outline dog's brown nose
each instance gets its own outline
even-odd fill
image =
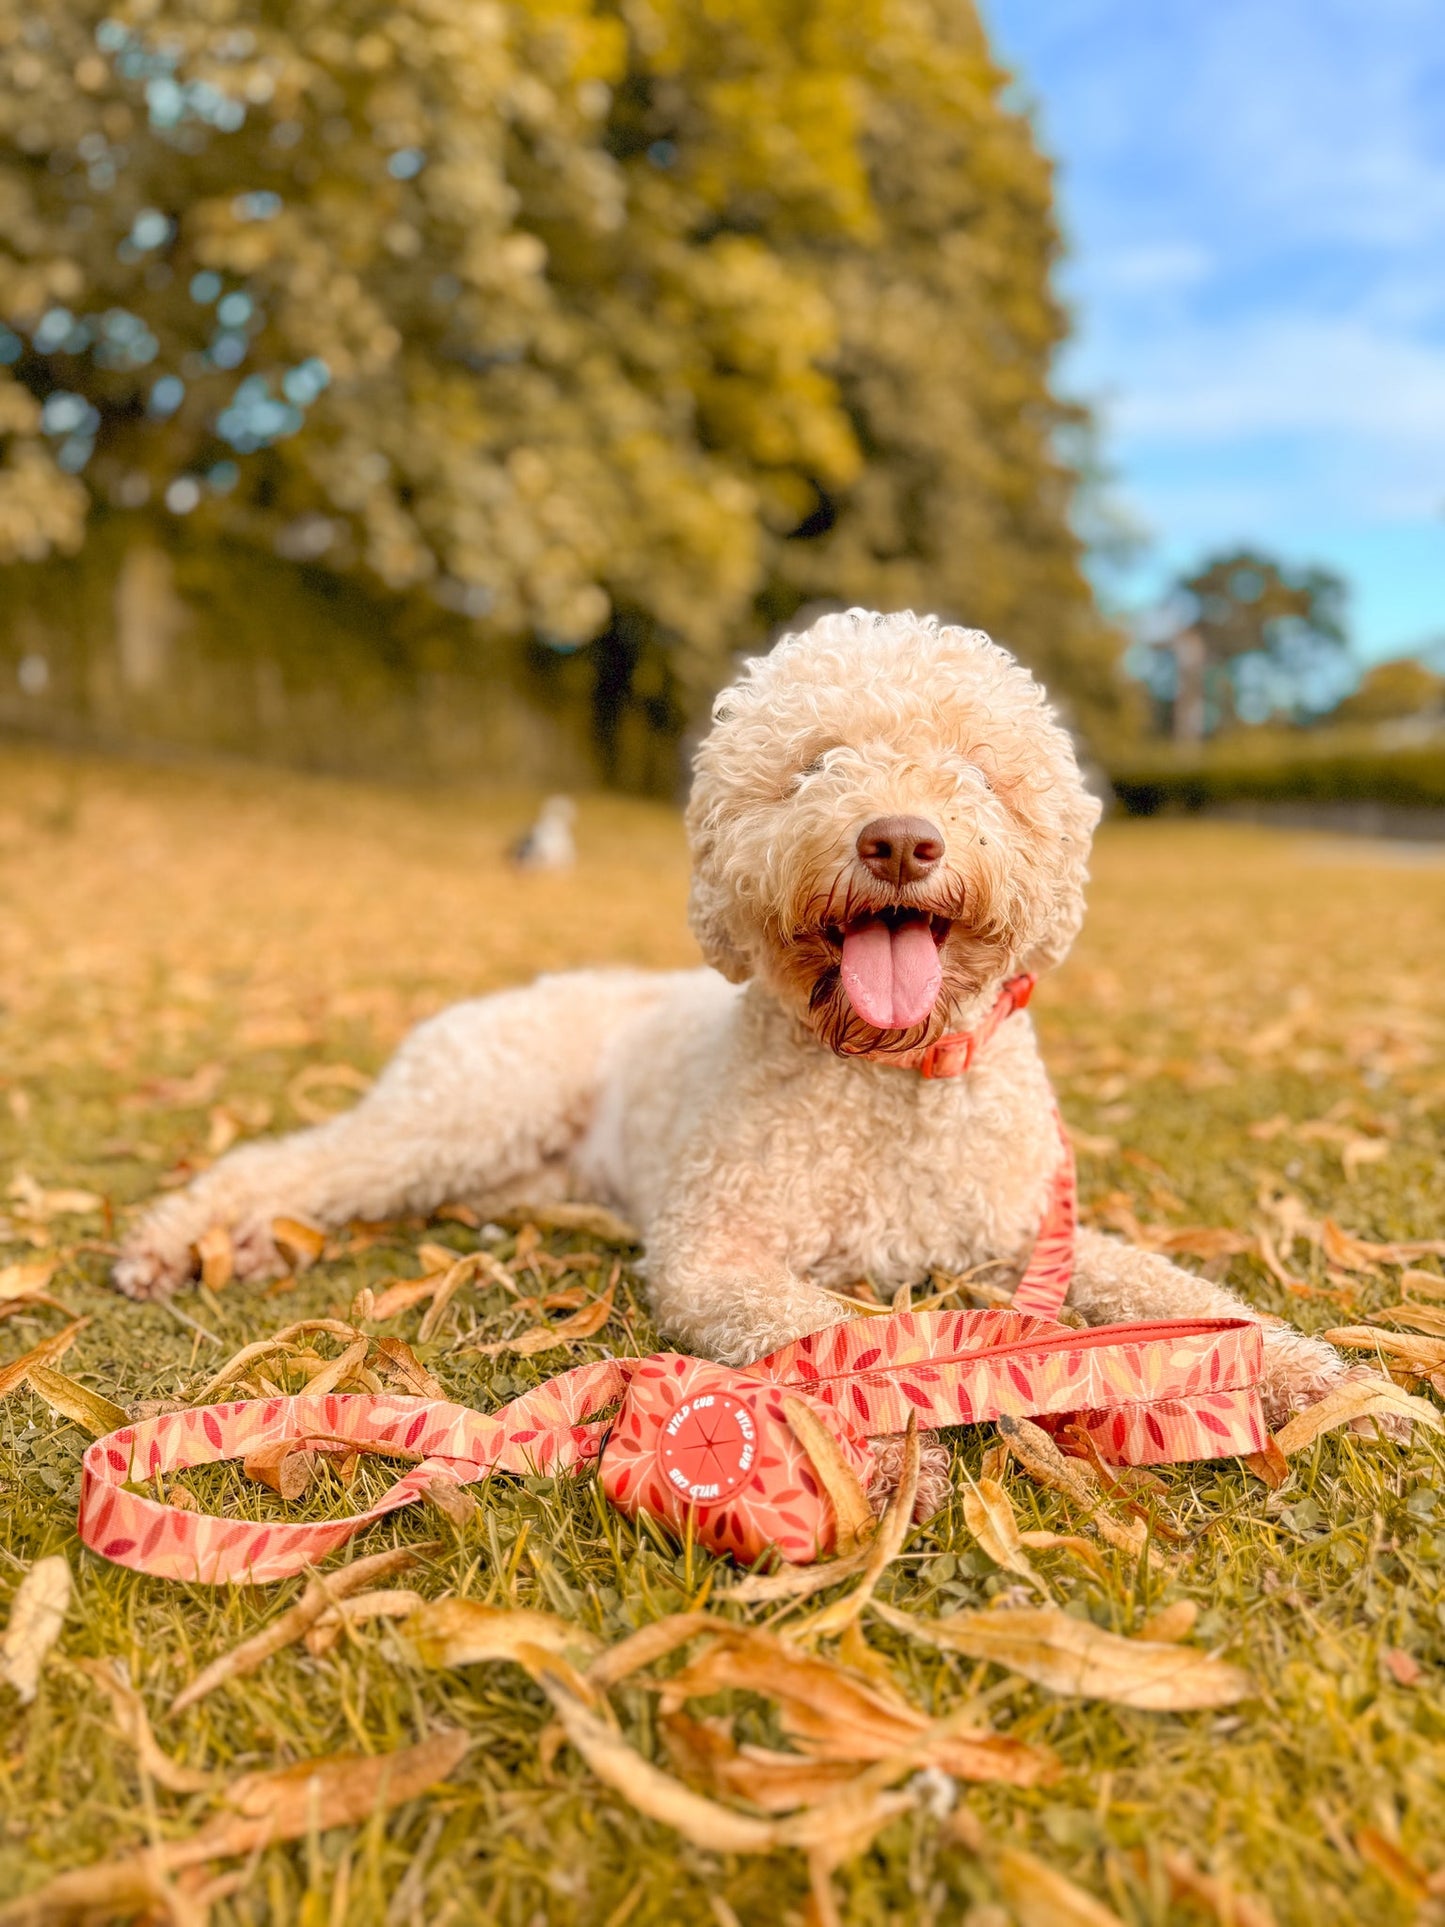
[[[945,852],[942,834],[934,824],[918,816],[896,815],[874,819],[859,833],[856,846],[859,859],[874,876],[895,886],[921,882],[937,865]]]

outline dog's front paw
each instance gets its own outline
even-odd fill
[[[201,1273],[199,1242],[214,1225],[227,1229],[231,1247],[231,1275],[241,1281],[272,1277],[283,1267],[272,1230],[273,1212],[253,1210],[237,1221],[221,1200],[189,1192],[166,1200],[149,1210],[127,1235],[111,1276],[117,1289],[136,1300],[149,1300],[168,1295]]]
[[[919,1476],[913,1511],[914,1522],[922,1523],[936,1515],[947,1502],[951,1489],[951,1453],[946,1443],[933,1433],[919,1433]],[[892,1434],[873,1440],[874,1470],[868,1486],[867,1496],[874,1511],[880,1515],[897,1490],[902,1471],[905,1434]]]
[[[150,1300],[170,1295],[199,1271],[196,1241],[207,1225],[195,1222],[194,1211],[186,1209],[187,1199],[170,1198],[148,1211],[126,1236],[111,1278],[117,1289],[135,1300]]]
[[[1264,1335],[1265,1374],[1262,1388],[1266,1421],[1276,1431],[1293,1413],[1305,1410],[1345,1384],[1377,1381],[1380,1375],[1373,1367],[1347,1363],[1338,1351],[1324,1341],[1306,1336],[1287,1326],[1268,1326]],[[1406,1444],[1412,1431],[1410,1419],[1394,1413],[1357,1418],[1351,1422],[1351,1429],[1365,1436],[1380,1435]]]

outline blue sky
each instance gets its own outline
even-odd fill
[[[1149,548],[1121,586],[1125,602],[1145,600],[1172,571],[1225,544],[1257,543],[1290,560],[1332,566],[1351,583],[1354,638],[1367,658],[1405,653],[1445,639],[1445,5],[1435,0],[983,0],[999,56],[1014,69],[1060,172],[1060,207],[1071,250],[1061,285],[1079,326],[1060,370],[1064,386],[1095,404],[1120,505],[1148,531]]]

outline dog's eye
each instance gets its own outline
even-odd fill
[[[809,762],[796,772],[794,782],[800,782],[818,773],[822,770],[831,751],[840,745],[830,744],[813,755]]]

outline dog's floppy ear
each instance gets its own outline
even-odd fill
[[[1061,962],[1076,938],[1084,918],[1088,858],[1093,833],[1101,814],[1101,805],[1076,776],[1074,786],[1060,814],[1061,819],[1050,840],[1049,860],[1042,865],[1032,915],[1017,967],[1035,972]]]
[[[731,931],[728,892],[710,875],[710,867],[696,843],[694,847],[694,869],[690,886],[688,913],[690,925],[707,964],[733,983],[744,983],[754,974],[751,961],[739,947]]]

